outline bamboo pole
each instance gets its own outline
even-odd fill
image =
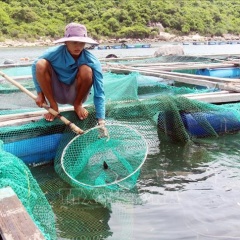
[[[47,104],[43,104],[43,107],[50,113],[54,116],[58,118],[72,129],[72,131],[73,131],[78,134],[83,134],[84,132],[83,130],[78,127],[73,123],[71,122],[59,113],[53,109],[48,106]],[[23,92],[25,93],[34,100],[36,100],[37,97],[35,95],[20,84],[2,72],[0,70],[0,75],[6,79],[8,81],[17,87]]]

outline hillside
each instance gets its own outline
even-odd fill
[[[39,39],[40,37],[53,38],[61,37],[63,35],[64,27],[67,23],[74,21],[85,24],[88,29],[89,35],[98,40],[106,38],[153,38],[157,36],[161,28],[166,32],[181,35],[187,35],[193,33],[198,33],[205,36],[220,36],[227,33],[238,35],[240,32],[240,5],[237,1],[227,0],[96,0],[92,1],[64,0],[6,0],[0,2],[1,6],[0,11],[0,42],[7,38],[14,39],[21,39],[30,40]]]

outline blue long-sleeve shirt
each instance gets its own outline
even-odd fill
[[[96,111],[96,119],[105,119],[105,95],[103,87],[103,77],[102,72],[101,65],[98,59],[92,54],[87,50],[84,49],[81,53],[76,62],[68,51],[65,44],[60,46],[52,47],[45,51],[42,56],[35,60],[32,66],[32,74],[35,87],[37,92],[41,92],[41,89],[36,77],[36,64],[39,59],[45,59],[49,61],[52,67],[56,73],[60,81],[66,84],[72,84],[75,80],[79,66],[84,65],[88,65],[92,69],[93,73],[93,79],[94,99],[94,103]]]

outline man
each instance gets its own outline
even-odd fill
[[[82,121],[88,117],[88,111],[83,106],[83,104],[87,98],[91,88],[93,86],[94,94],[94,103],[96,111],[96,116],[99,125],[104,124],[105,114],[105,96],[103,86],[103,77],[100,63],[95,56],[88,51],[84,49],[86,43],[93,44],[97,44],[97,42],[87,36],[87,30],[85,26],[77,23],[69,23],[65,29],[65,36],[54,43],[65,43],[59,46],[53,47],[48,50],[32,64],[32,70],[33,80],[37,93],[36,104],[40,107],[47,101],[52,109],[58,112],[58,103],[63,104],[69,104],[73,105],[75,112]],[[50,113],[46,113],[44,116],[47,121],[54,121],[54,116]]]

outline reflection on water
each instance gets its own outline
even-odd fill
[[[135,189],[119,193],[114,193],[108,196],[108,204],[102,204],[84,199],[84,192],[77,192],[59,179],[52,167],[34,168],[33,172],[50,202],[57,217],[57,226],[59,239],[110,239],[117,240],[127,239],[131,240],[140,239],[162,239],[167,240],[184,239],[240,239],[239,225],[240,203],[240,160],[239,156],[240,148],[240,134],[234,134],[211,139],[198,139],[186,144],[173,143],[165,141],[156,142],[158,151],[151,151],[142,169],[139,180]]]
[[[240,238],[240,234],[238,224],[240,205],[239,201],[240,193],[239,189],[240,171],[240,161],[239,154],[240,134],[219,137],[218,139],[203,139],[185,145],[181,145],[167,142],[161,142],[159,146],[160,153],[150,157],[142,168],[141,178],[138,183],[138,190],[143,202],[141,206],[134,206],[134,226],[133,231],[134,239],[233,239]]]

